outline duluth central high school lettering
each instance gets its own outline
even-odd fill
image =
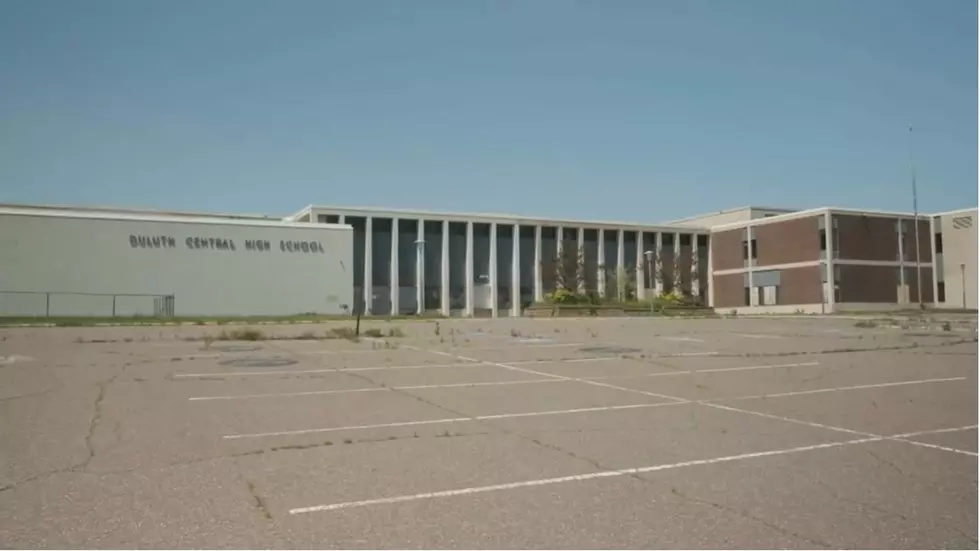
[[[204,250],[233,251],[238,250],[233,239],[210,237],[187,237],[184,241],[187,249]],[[176,248],[176,239],[171,236],[146,236],[130,235],[129,240],[132,248]],[[282,252],[297,253],[326,253],[321,243],[317,241],[284,241],[279,242],[279,247]],[[272,251],[271,243],[267,240],[244,240],[245,251],[267,252]]]

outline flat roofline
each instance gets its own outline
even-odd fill
[[[941,212],[930,215],[936,217],[970,212],[974,212],[978,211],[978,207],[973,207],[971,208],[965,208],[948,211]]]
[[[175,223],[276,228],[337,230],[352,231],[352,226],[344,224],[315,224],[288,222],[277,219],[241,219],[203,216],[197,217],[186,215],[177,216],[151,213],[139,214],[131,212],[54,209],[23,207],[12,207],[0,204],[0,215],[22,216],[29,217],[106,220],[144,222],[162,222]]]
[[[828,212],[832,214],[838,214],[868,216],[876,216],[892,218],[914,218],[914,214],[907,212],[897,212],[864,210],[833,207],[820,207],[804,210],[768,217],[719,225],[711,227],[712,232],[723,231],[745,227],[774,223],[824,214]],[[928,221],[934,215],[921,213],[917,216],[919,220]]]
[[[408,218],[446,220],[464,222],[514,224],[581,227],[586,228],[606,228],[639,229],[651,231],[674,231],[682,233],[702,233],[707,234],[710,228],[703,226],[672,226],[661,224],[587,220],[561,219],[490,213],[471,213],[398,209],[374,207],[346,207],[323,205],[310,205],[292,216],[298,216],[310,211],[311,217],[318,211],[362,216],[366,215],[397,218],[403,216]]]
[[[184,211],[158,210],[142,208],[128,207],[84,206],[78,206],[54,204],[32,204],[10,203],[0,203],[0,209],[33,209],[50,211],[95,212],[127,213],[136,214],[172,216],[180,217],[184,216],[206,218],[248,219],[263,220],[281,220],[279,216],[251,214],[211,213],[196,211]]]
[[[714,216],[742,211],[749,210],[756,210],[773,211],[787,213],[798,212],[800,209],[793,209],[778,207],[755,206],[750,205],[733,208],[729,208],[702,214],[689,216],[684,218],[676,219],[663,223],[668,224],[674,224],[693,220],[710,216]]]

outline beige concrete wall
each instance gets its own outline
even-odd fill
[[[965,289],[966,308],[978,309],[977,291],[978,287],[978,232],[977,225],[980,221],[977,217],[978,213],[977,209],[940,215],[936,217],[934,231],[942,233],[943,245],[943,253],[937,256],[937,260],[941,265],[936,273],[945,284],[945,302],[937,303],[937,307],[956,308],[964,308],[964,287]],[[967,218],[971,219],[968,227],[962,227]]]
[[[180,316],[207,315],[287,315],[308,312],[341,313],[352,304],[352,232],[349,226],[252,222],[81,214],[77,216],[14,213],[0,210],[0,315],[73,315],[106,316],[112,314],[112,297],[103,294],[174,295],[174,314]],[[116,315],[155,315],[161,306],[151,297],[116,297]]]

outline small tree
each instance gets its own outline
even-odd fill
[[[575,271],[575,274],[577,286],[577,292],[583,295],[586,291],[587,286],[586,275],[586,263],[584,247],[581,246],[577,248]]]
[[[625,302],[635,300],[637,295],[636,290],[637,292],[636,270],[624,267],[620,267],[618,271],[617,280],[619,284],[618,294],[621,302]]]
[[[697,248],[695,246],[692,250],[690,273],[690,280],[691,294],[694,296],[700,296],[700,261]]]
[[[682,282],[680,256],[675,249],[675,252],[672,259],[672,291],[681,291]]]

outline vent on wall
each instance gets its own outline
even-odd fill
[[[961,217],[956,217],[952,219],[952,225],[954,229],[967,229],[973,227],[973,220],[972,216],[963,216]]]

